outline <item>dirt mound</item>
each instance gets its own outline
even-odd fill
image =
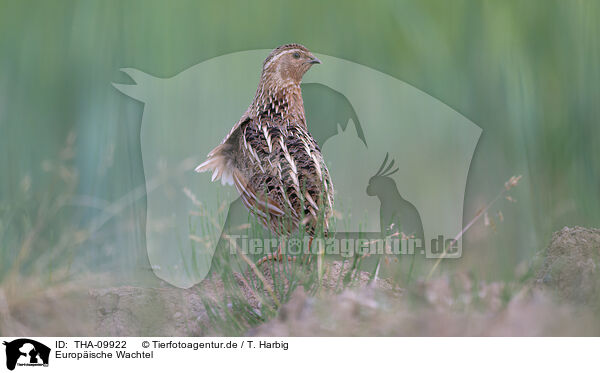
[[[340,294],[312,297],[306,294],[303,289],[297,289],[287,304],[283,305],[277,317],[249,332],[249,336],[594,336],[600,333],[598,324],[591,312],[583,312],[567,305],[558,305],[544,292],[534,289],[529,289],[517,295],[506,305],[496,310],[473,306],[459,312],[453,310],[453,305],[435,300],[418,303],[407,302],[403,297],[392,297],[390,293],[370,288],[363,288],[352,290],[346,290]]]
[[[112,336],[144,336],[161,335],[178,336],[201,335],[205,334],[206,312],[198,292],[174,288],[151,288],[119,287],[90,291],[91,302],[95,318],[95,331],[97,335]]]
[[[570,228],[566,227],[559,231],[554,233],[550,244],[544,253],[542,266],[536,275],[536,283],[545,288],[555,290],[561,299],[567,300],[579,303],[594,304],[599,304],[600,274],[598,266],[600,262],[600,230],[578,227]]]
[[[158,335],[181,336],[195,336],[213,334],[208,323],[208,316],[202,298],[206,297],[215,301],[224,297],[224,286],[221,279],[214,277],[205,280],[200,284],[189,289],[180,289],[166,285],[161,288],[119,287],[89,290],[90,306],[95,319],[95,331],[96,335],[117,336],[143,336]],[[338,288],[350,270],[350,263],[334,262],[326,265],[322,283],[323,292],[330,292]],[[243,296],[250,306],[256,310],[260,308],[259,296],[246,280],[249,276],[255,281],[254,274],[243,275],[235,273],[234,278]],[[371,286],[380,289],[393,290],[390,282],[386,280],[379,280],[372,283],[370,274],[366,272],[357,272],[349,286],[360,288]],[[264,278],[271,288],[276,288],[276,281],[284,281],[283,288],[286,292],[289,285],[283,275],[272,276],[271,271],[284,272],[284,264],[277,263],[273,266],[267,262],[261,269]],[[270,296],[265,292],[264,297]]]
[[[63,283],[49,285],[19,277],[13,281],[6,281],[0,289],[0,335],[9,336],[33,336],[52,335],[56,336],[73,335],[90,335],[93,330],[93,323],[90,319],[87,307],[89,303],[87,293],[83,290],[87,279],[82,279],[81,284]]]

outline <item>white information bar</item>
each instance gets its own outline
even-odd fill
[[[180,372],[184,371],[275,372],[313,372],[331,370],[335,372],[352,371],[372,372],[379,370],[397,369],[403,371],[476,372],[539,371],[573,371],[597,369],[597,353],[600,342],[598,338],[310,338],[279,338],[247,337],[225,338],[175,338],[153,337],[117,338],[47,338],[0,337],[5,351],[0,352],[0,372],[8,371],[44,373],[48,372]]]

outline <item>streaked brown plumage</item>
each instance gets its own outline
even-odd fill
[[[318,145],[308,131],[300,85],[303,76],[313,64],[321,62],[306,48],[298,44],[288,44],[274,49],[264,61],[261,76],[253,102],[221,143],[208,154],[208,159],[196,168],[196,172],[213,171],[212,179],[235,185],[246,207],[258,217],[263,225],[278,235],[288,235],[304,225],[307,232],[312,236],[319,226],[326,232],[328,228],[327,221],[333,211],[333,185]]]

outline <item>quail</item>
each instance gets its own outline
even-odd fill
[[[196,172],[212,171],[212,181],[220,180],[223,185],[228,184],[235,186],[244,204],[258,219],[262,225],[279,237],[285,237],[303,228],[311,238],[309,246],[316,232],[321,231],[326,235],[329,229],[328,220],[332,216],[334,190],[331,178],[318,144],[308,131],[300,85],[303,75],[315,64],[322,63],[307,48],[299,44],[286,44],[273,50],[263,62],[262,71],[254,99],[246,111],[220,144],[209,153],[206,160],[196,168]],[[281,245],[275,255],[269,254],[259,260],[258,265],[270,260],[282,260]]]

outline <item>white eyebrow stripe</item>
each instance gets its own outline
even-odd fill
[[[291,52],[301,52],[301,50],[296,48],[293,49],[285,50],[281,52],[276,55],[270,60],[265,64],[264,69],[267,69],[274,61],[278,59],[285,54]]]

